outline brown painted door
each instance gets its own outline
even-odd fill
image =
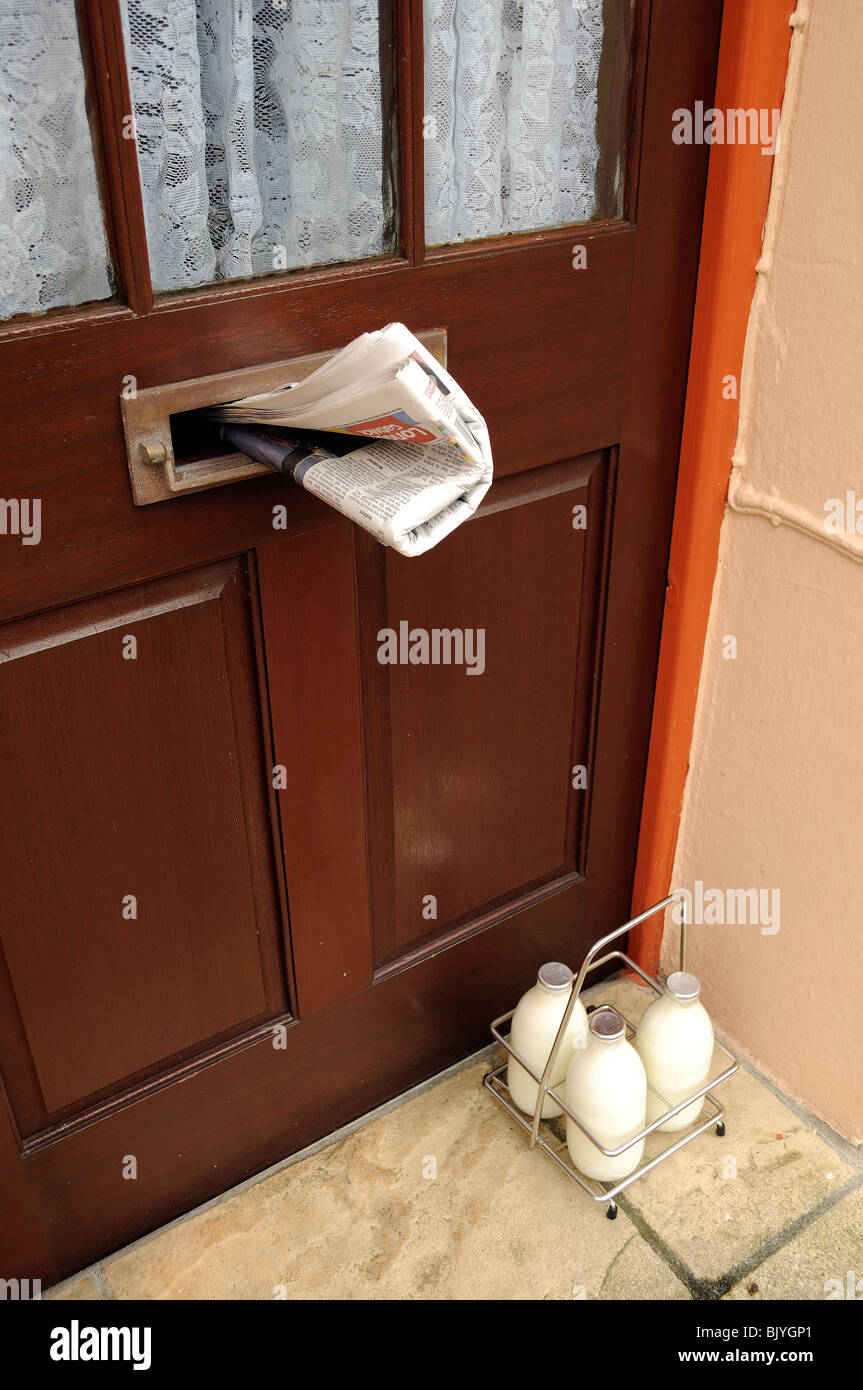
[[[0,331],[3,403],[0,655],[3,916],[0,924],[2,1276],[55,1280],[259,1170],[485,1043],[488,1020],[511,1005],[546,958],[578,962],[588,943],[628,915],[665,577],[708,152],[672,143],[672,111],[711,98],[721,6],[713,0],[661,0],[604,4],[609,41],[599,102],[606,137],[625,152],[619,206],[592,223],[426,248],[423,230],[423,7],[399,0],[382,42],[384,132],[395,132],[395,245],[365,261],[154,293],[134,140],[122,138],[129,97],[117,5],[82,4],[79,15],[115,297],[9,321]],[[479,515],[424,558],[401,559],[280,478],[258,478],[143,507],[133,505],[118,401],[130,377],[140,390],[329,349],[394,319],[447,334],[449,365],[489,420],[497,479]],[[377,662],[379,631],[400,626],[485,631],[485,670]],[[39,543],[24,544],[25,499],[41,504]]]

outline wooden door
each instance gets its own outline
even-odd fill
[[[577,963],[590,941],[628,916],[663,598],[708,150],[672,143],[672,113],[712,94],[721,7],[717,0],[660,0],[605,4],[608,29],[618,35],[607,93],[626,154],[621,213],[592,223],[432,248],[424,246],[422,4],[398,0],[391,15],[398,244],[367,261],[153,294],[134,141],[122,138],[130,104],[117,3],[78,7],[116,297],[8,322],[0,331],[3,499],[40,499],[40,543],[26,545],[10,523],[0,537],[0,751],[4,788],[0,989],[2,1275],[52,1282],[247,1177],[484,1044],[489,1019],[511,1006],[546,958]],[[132,503],[119,401],[129,377],[144,389],[330,349],[394,319],[447,334],[449,366],[489,421],[497,478],[478,516],[427,556],[408,560],[384,549],[282,478],[259,478],[140,508]],[[379,663],[379,633],[406,621],[412,628],[484,631],[484,668]]]

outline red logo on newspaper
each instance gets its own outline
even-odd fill
[[[381,418],[344,426],[344,432],[354,434],[393,440],[400,442],[430,443],[435,441],[436,435],[414,421],[404,412],[398,412]]]

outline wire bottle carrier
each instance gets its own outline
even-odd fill
[[[500,1031],[513,1018],[514,1008],[491,1023],[491,1034],[538,1084],[537,1104],[531,1120],[511,1100],[506,1080],[507,1060],[485,1075],[483,1083],[495,1098],[519,1123],[527,1133],[530,1147],[540,1147],[572,1178],[598,1202],[607,1203],[607,1217],[615,1219],[618,1209],[615,1199],[620,1192],[711,1127],[721,1136],[725,1134],[724,1109],[711,1092],[738,1070],[739,1062],[728,1049],[714,1039],[715,1046],[729,1061],[728,1067],[717,1076],[673,1106],[648,1083],[648,1087],[666,1108],[658,1118],[617,1148],[606,1148],[569,1107],[564,1097],[551,1088],[549,1081],[576,1001],[589,974],[614,960],[622,961],[660,997],[663,988],[618,948],[596,958],[610,943],[678,900],[682,905],[679,970],[686,970],[687,894],[678,890],[594,943],[583,960],[543,1073],[540,1077]],[[711,1107],[710,1113],[621,1180],[612,1184],[586,1177],[571,1162],[565,1141],[554,1142],[555,1136],[547,1121],[541,1124],[541,1114],[546,1095],[577,1125],[599,1152],[608,1157],[616,1157],[658,1130],[671,1118],[702,1097]],[[625,1024],[628,1041],[636,1036],[637,1028],[617,1009]],[[589,1013],[601,1005],[589,1005]],[[549,1139],[540,1131],[544,1128]]]

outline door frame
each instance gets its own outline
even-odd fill
[[[701,250],[665,605],[631,910],[633,917],[670,893],[720,541],[739,418],[739,398],[727,400],[720,389],[724,376],[733,373],[739,384],[775,160],[753,144],[714,144],[710,151]],[[794,0],[760,0],[755,8],[746,0],[724,0],[715,99],[717,109],[781,109],[793,28]],[[634,960],[652,976],[658,973],[664,922],[660,913],[637,930],[629,947]]]

